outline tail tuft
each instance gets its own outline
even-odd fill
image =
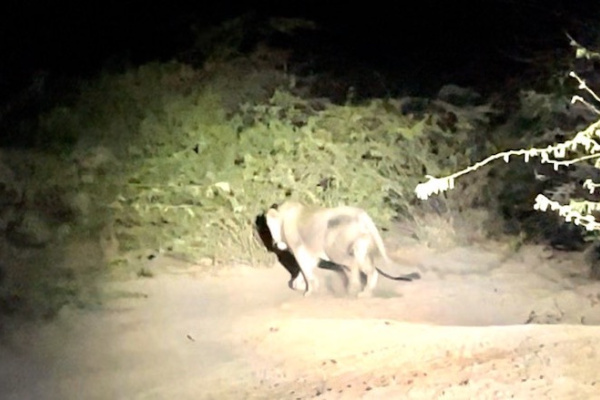
[[[404,275],[394,276],[392,276],[382,271],[378,268],[376,268],[379,273],[383,276],[387,278],[392,280],[403,281],[410,281],[414,280],[422,278],[421,277],[419,273],[415,272]]]

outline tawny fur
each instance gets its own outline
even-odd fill
[[[364,210],[354,207],[345,207],[326,208],[306,205],[293,201],[286,201],[280,205],[271,207],[265,215],[267,224],[273,238],[274,244],[279,250],[288,250],[293,253],[301,269],[301,273],[292,283],[292,287],[297,290],[304,288],[306,296],[318,288],[318,281],[314,273],[321,260],[331,262],[344,267],[348,272],[348,290],[352,292],[357,291],[359,296],[370,296],[377,282],[378,272],[390,279],[411,281],[420,277],[418,273],[413,273],[396,277],[387,274],[374,266],[374,259],[379,255],[386,265],[393,265],[387,254],[383,241],[373,221]],[[366,278],[366,284],[361,289],[361,272]]]

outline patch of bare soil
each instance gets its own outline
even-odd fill
[[[320,271],[323,291],[307,298],[287,287],[289,275],[283,268],[253,269],[246,267],[232,268],[213,276],[205,276],[191,269],[107,286],[105,306],[95,311],[64,310],[56,320],[39,326],[23,326],[6,334],[0,345],[0,390],[3,399],[352,399],[466,399],[544,398],[561,399],[595,398],[600,392],[600,283],[588,280],[586,268],[579,255],[547,252],[540,247],[525,247],[516,254],[491,243],[487,248],[473,247],[437,252],[415,246],[402,248],[393,255],[407,266],[403,273],[419,269],[423,279],[411,283],[386,281],[382,277],[373,299],[356,299],[343,296],[339,279],[332,271]],[[174,260],[153,260],[168,269]]]

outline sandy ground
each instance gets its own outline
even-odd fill
[[[398,283],[381,279],[373,299],[348,298],[339,293],[340,280],[332,271],[321,271],[323,291],[307,299],[287,287],[289,275],[283,268],[257,269],[246,267],[230,268],[214,276],[206,276],[166,258],[152,261],[172,270],[150,278],[111,284],[106,289],[107,301],[99,310],[64,310],[56,320],[37,327],[25,326],[4,336],[0,344],[0,391],[3,399],[359,399],[600,399],[600,283],[586,280],[587,271],[580,255],[552,252],[539,247],[524,247],[516,254],[496,244],[437,252],[416,246],[401,248],[392,255],[412,266],[401,272],[422,271],[421,281]]]

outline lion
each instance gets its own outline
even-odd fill
[[[417,272],[395,277],[387,274],[374,265],[374,259],[378,254],[387,265],[393,265],[387,254],[383,241],[373,221],[366,211],[359,208],[346,206],[331,208],[308,206],[296,201],[286,201],[281,204],[271,206],[264,215],[273,240],[273,246],[281,251],[288,250],[293,254],[302,272],[291,282],[291,287],[296,290],[305,290],[304,295],[308,296],[320,286],[313,271],[323,262],[340,266],[348,274],[348,291],[357,293],[358,297],[369,297],[376,285],[379,273],[388,279],[410,281],[421,278]],[[367,278],[362,286],[361,273]]]

